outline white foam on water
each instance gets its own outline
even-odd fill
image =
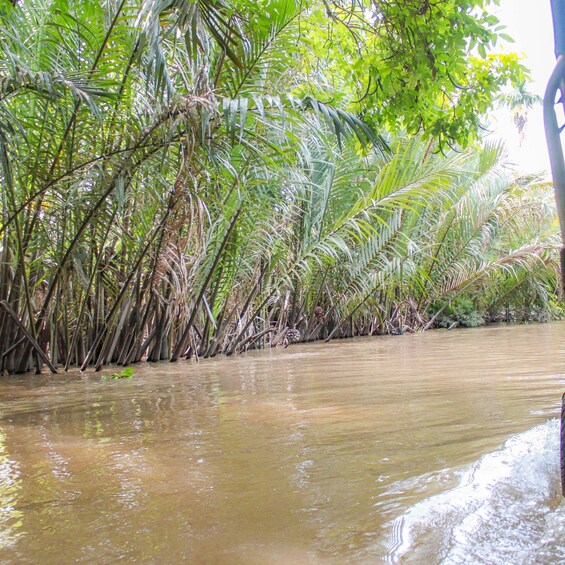
[[[500,449],[483,457],[463,471],[459,484],[450,490],[418,502],[390,524],[389,560],[395,563],[434,563],[451,564],[484,563],[489,565],[514,563],[545,564],[565,563],[565,505],[560,492],[559,465],[559,421],[553,420],[508,439]]]

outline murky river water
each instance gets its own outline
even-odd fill
[[[0,561],[6,563],[104,563],[117,562],[222,564],[375,563],[565,563],[565,507],[559,493],[558,416],[561,395],[565,390],[565,322],[546,325],[508,326],[314,344],[201,362],[136,366],[133,380],[102,380],[99,374],[5,378],[0,384]]]

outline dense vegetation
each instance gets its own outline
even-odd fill
[[[21,372],[48,366],[86,366],[233,353],[249,348],[305,340],[477,324],[498,319],[542,319],[553,315],[556,283],[556,225],[547,186],[533,178],[514,178],[499,146],[475,144],[484,114],[493,106],[501,87],[522,85],[526,76],[515,56],[490,54],[503,34],[486,1],[261,0],[138,0],[44,0],[0,2],[0,145],[2,213],[0,227],[0,371]]]

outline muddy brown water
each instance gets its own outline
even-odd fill
[[[114,562],[223,564],[462,563],[565,563],[565,509],[559,492],[558,420],[561,395],[565,390],[565,322],[544,325],[506,326],[318,343],[203,361],[138,365],[132,380],[105,380],[95,373],[4,378],[0,383],[0,563],[110,563]]]

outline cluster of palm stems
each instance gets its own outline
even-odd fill
[[[429,140],[377,135],[357,117],[316,99],[293,97],[301,8],[295,1],[273,1],[268,17],[258,18],[250,31],[244,19],[218,1],[38,1],[0,6],[0,180],[2,184],[0,230],[0,371],[7,373],[93,366],[233,354],[250,348],[287,343],[290,329],[302,341],[419,330],[434,326],[445,311],[464,297],[493,319],[507,311],[548,306],[556,286],[556,227],[547,187],[533,178],[516,179],[506,166],[502,148],[495,146],[444,155]]]

